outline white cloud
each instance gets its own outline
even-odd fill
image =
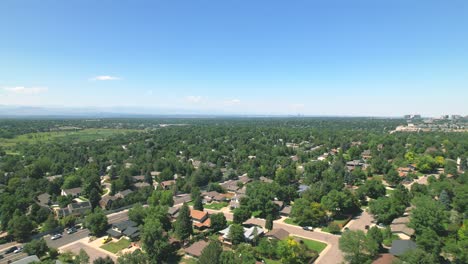
[[[95,81],[105,81],[118,80],[122,79],[119,77],[106,75],[102,75],[100,76],[95,76],[97,77],[90,78],[90,80]]]
[[[189,96],[185,97],[185,100],[190,103],[199,103],[201,102],[203,98],[200,96]]]
[[[239,104],[241,101],[238,99],[233,99],[229,101],[230,103],[235,104]]]
[[[33,95],[47,92],[49,88],[45,87],[31,87],[17,86],[15,87],[4,87],[3,90],[9,93],[18,94],[29,95]]]

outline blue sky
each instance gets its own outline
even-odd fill
[[[86,107],[117,107],[151,113],[213,113],[395,116],[410,113],[437,115],[448,113],[468,114],[468,1],[401,1],[310,1],[229,1],[180,1],[94,1],[5,0],[0,2],[0,105],[20,105]]]

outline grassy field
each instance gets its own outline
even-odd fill
[[[139,130],[121,129],[82,129],[84,130],[79,130],[69,131],[71,130],[63,131],[45,132],[24,134],[10,139],[0,138],[0,145],[8,150],[12,148],[18,144],[25,143],[33,144],[43,142],[50,142],[58,140],[65,141],[90,141],[94,140],[101,139],[115,135],[128,133],[137,131]]]
[[[204,208],[207,209],[215,210],[219,210],[229,205],[228,204],[227,202],[212,202],[214,203],[204,205]]]
[[[130,246],[131,242],[129,240],[125,239],[121,239],[117,242],[111,242],[100,247],[103,249],[115,254],[120,251]]]
[[[298,238],[301,239],[308,248],[315,251],[319,253],[325,249],[327,245],[328,244],[323,243],[318,241],[305,239],[303,238]]]

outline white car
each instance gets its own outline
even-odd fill
[[[51,237],[52,240],[56,240],[62,237],[62,235],[60,234],[56,234]]]
[[[18,247],[17,249],[12,252],[15,253],[19,253],[23,251],[23,248],[22,247]]]

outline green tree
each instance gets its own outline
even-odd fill
[[[421,263],[428,264],[436,264],[440,263],[437,258],[434,257],[434,255],[419,248],[417,248],[406,252],[402,255],[396,260],[392,263],[399,264],[417,264]]]
[[[229,240],[230,240],[233,245],[237,245],[245,241],[244,232],[244,228],[239,224],[232,224],[230,227],[228,235]]]
[[[429,197],[422,196],[414,199],[413,203],[415,206],[411,213],[409,226],[415,230],[416,235],[420,235],[425,229],[429,228],[436,232],[437,234],[442,235],[445,230],[444,226],[448,221],[448,216],[442,204],[434,200]]]
[[[93,211],[97,206],[98,208],[99,204],[101,197],[97,188],[94,188],[90,191],[89,196],[89,201],[91,204]]]
[[[233,212],[233,222],[239,224],[241,224],[248,220],[251,216],[251,212],[247,207],[243,206],[242,206],[238,208],[236,208]]]
[[[273,216],[269,214],[266,219],[265,226],[266,229],[268,230],[272,230],[273,228]]]
[[[451,203],[450,198],[446,190],[442,190],[442,191],[439,196],[439,202],[442,203],[442,204],[446,210],[450,209],[450,205]]]
[[[385,181],[391,185],[396,185],[401,182],[402,178],[399,175],[397,171],[393,168],[391,168],[388,172],[384,174],[384,177]]]
[[[216,264],[220,263],[219,259],[221,254],[223,250],[221,245],[220,242],[216,241],[211,241],[202,251],[199,259],[199,263],[202,264]]]
[[[104,257],[106,258],[100,257],[98,258],[93,261],[93,264],[114,264],[114,261],[108,256]]]
[[[141,231],[141,240],[144,251],[148,254],[149,258],[157,263],[162,263],[162,261],[166,259],[169,254],[170,244],[167,235],[165,234],[161,224],[157,219],[147,218],[143,227]]]
[[[34,229],[34,225],[32,221],[25,215],[19,215],[15,213],[15,214],[12,219],[9,223],[9,233],[12,234],[15,239],[16,240],[20,242],[27,240],[30,236],[33,229]]]
[[[324,208],[318,203],[312,203],[307,200],[303,198],[299,198],[301,199],[296,199],[292,207],[291,216],[299,225],[304,226],[309,225],[313,226],[317,226],[324,222],[326,217],[326,213]]]
[[[44,222],[43,226],[43,230],[45,231],[49,231],[54,229],[58,227],[59,225],[58,221],[55,219],[53,215],[49,215],[49,216],[45,222]]]
[[[179,211],[179,214],[176,220],[174,228],[175,233],[179,239],[180,239],[184,240],[188,238],[193,234],[192,221],[192,220],[190,216],[190,210],[186,203],[184,204]]]
[[[147,215],[147,212],[145,208],[139,203],[135,205],[128,211],[128,215],[129,219],[133,221],[139,225],[143,224],[145,219]]]
[[[377,226],[374,226],[369,229],[367,234],[366,236],[375,241],[379,246],[379,248],[381,247],[384,239],[382,232]]]
[[[147,255],[140,250],[136,250],[130,253],[126,253],[122,255],[117,259],[117,263],[120,264],[143,264],[148,263],[148,259]]]
[[[25,245],[24,248],[24,252],[28,254],[29,255],[36,255],[39,257],[45,256],[49,250],[49,248],[46,243],[46,242],[42,237],[41,239],[33,240]]]
[[[97,235],[103,234],[107,229],[108,225],[108,220],[105,214],[100,210],[96,210],[96,211],[90,214],[85,217],[85,226],[89,229],[92,234]]]
[[[204,209],[202,201],[202,199],[201,195],[197,196],[196,196],[194,200],[193,209],[201,211],[205,210]]]
[[[354,195],[349,192],[344,192],[333,190],[326,195],[321,199],[321,203],[326,209],[330,211],[335,215],[338,213],[348,213],[356,211],[359,209],[359,204],[357,200]]]
[[[148,199],[147,203],[151,206],[158,206],[158,205],[162,206],[166,206],[170,207],[173,206],[174,202],[173,197],[173,192],[169,190],[154,190],[151,195]]]
[[[372,239],[366,236],[364,232],[360,230],[354,231],[348,231],[344,232],[339,240],[339,247],[341,251],[345,254],[345,260],[352,264],[357,264],[366,263],[373,259],[378,252],[378,243]]]
[[[90,258],[89,256],[84,249],[80,249],[78,256],[77,255],[73,263],[80,264],[89,264],[90,260]]]
[[[293,239],[295,238],[289,237],[287,239],[279,241],[277,247],[277,254],[281,261],[281,263],[290,264],[296,264],[305,263],[306,258],[305,249],[305,245],[300,245],[297,241]]]
[[[223,213],[218,213],[216,214],[211,214],[210,217],[211,223],[211,227],[213,230],[214,231],[218,231],[223,229],[227,226],[227,222],[226,218]]]

